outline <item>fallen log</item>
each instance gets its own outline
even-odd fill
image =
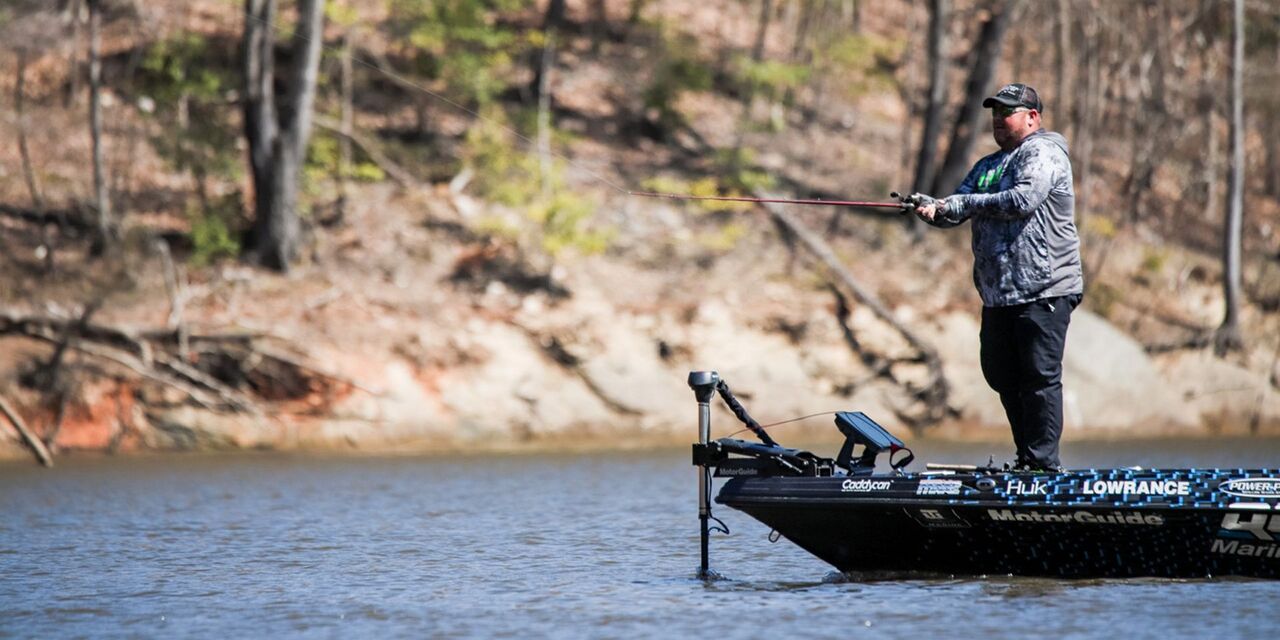
[[[43,441],[27,428],[25,423],[4,398],[0,396],[0,409],[18,432],[25,444],[30,448],[37,459],[44,467],[53,467],[52,458]]]

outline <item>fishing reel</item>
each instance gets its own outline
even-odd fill
[[[904,211],[913,212],[916,208],[938,202],[934,197],[919,193],[908,195],[899,194],[901,193],[894,191],[888,195],[900,203]]]

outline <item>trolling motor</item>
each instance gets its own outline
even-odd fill
[[[750,416],[716,371],[692,371],[688,377],[688,384],[694,392],[698,405],[699,440],[692,448],[692,463],[699,468],[698,488],[701,562],[698,574],[699,579],[714,579],[718,577],[709,567],[709,534],[713,529],[729,535],[728,527],[711,513],[711,484],[713,475],[730,477],[753,476],[829,477],[834,476],[866,476],[874,473],[878,454],[888,452],[890,469],[899,474],[915,457],[904,443],[862,412],[837,412],[835,422],[845,441],[836,459],[823,458],[807,451],[782,447]],[[740,421],[759,438],[760,444],[729,438],[710,441],[710,401],[717,392]],[[855,457],[855,447],[860,448]]]

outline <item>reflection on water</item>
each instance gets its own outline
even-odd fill
[[[1187,635],[1209,629],[1227,637],[1252,637],[1272,624],[1280,583],[1242,580],[1064,581],[1002,577],[848,580],[785,541],[770,545],[765,528],[735,511],[719,509],[734,535],[712,538],[712,565],[728,579],[707,583],[692,579],[698,560],[695,474],[682,450],[651,453],[433,459],[332,459],[177,456],[163,458],[68,460],[50,472],[23,465],[0,465],[0,637],[130,636],[325,637],[522,636],[711,636],[755,638],[772,633],[827,637],[876,637],[965,635],[1082,637]],[[1280,466],[1280,441],[1234,440],[1218,442],[1070,443],[1063,452],[1069,466]],[[919,460],[975,463],[1009,454],[1000,445],[961,445],[924,441],[915,445]]]

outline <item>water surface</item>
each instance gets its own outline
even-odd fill
[[[69,459],[49,472],[24,464],[0,464],[0,637],[265,637],[693,637],[941,637],[955,634],[1053,638],[1186,636],[1208,632],[1225,638],[1271,635],[1279,621],[1280,583],[1245,580],[1123,580],[1069,581],[1001,577],[943,578],[849,582],[786,541],[770,544],[766,528],[727,508],[716,511],[734,532],[712,540],[712,565],[729,579],[707,584],[692,578],[698,562],[695,473],[681,450],[647,453],[435,458],[312,459],[266,456]],[[1278,466],[1280,440],[1066,445],[1070,466]],[[1000,446],[922,443],[916,459],[984,463],[988,452],[1007,455]]]

